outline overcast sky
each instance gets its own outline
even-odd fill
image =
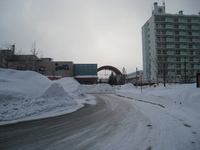
[[[158,5],[162,5],[163,0],[81,0],[0,0],[0,46],[6,42],[11,44],[15,44],[17,53],[20,51],[26,54],[30,53],[31,46],[36,41],[37,46],[43,54],[43,57],[50,57],[57,61],[72,61],[75,63],[97,63],[99,67],[106,65],[111,65],[116,67],[121,71],[124,66],[128,74],[129,73],[135,71],[135,68],[142,69],[142,45],[141,28],[151,16],[153,5],[154,2],[158,2]],[[182,10],[184,14],[194,14],[198,15],[200,11],[200,0],[165,0],[166,12],[174,14]]]

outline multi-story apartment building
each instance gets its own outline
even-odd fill
[[[165,77],[166,82],[195,82],[196,78],[196,73],[200,71],[200,64],[199,60],[200,48],[200,13],[197,15],[185,15],[182,10],[177,14],[172,14],[166,13],[165,8],[165,4],[159,7],[155,1],[153,10],[152,15],[148,21],[143,25],[142,30],[143,59],[143,76],[146,80],[163,81]]]

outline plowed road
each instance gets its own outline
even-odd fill
[[[152,150],[156,149],[160,150],[162,149],[179,150],[200,149],[200,144],[195,141],[198,141],[194,130],[192,134],[192,126],[184,126],[184,121],[166,112],[164,108],[149,104],[123,98],[113,95],[108,95],[98,94],[96,95],[97,105],[87,105],[76,112],[70,114],[44,119],[24,122],[8,125],[0,126],[0,149],[25,150],[39,149],[44,150],[44,149],[53,150],[138,150]]]

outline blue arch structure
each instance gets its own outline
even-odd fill
[[[114,72],[115,72],[116,75],[122,75],[122,73],[116,68],[112,66],[103,66],[99,68],[98,67],[97,72],[98,72],[102,70],[110,70]]]

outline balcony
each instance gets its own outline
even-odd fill
[[[195,70],[196,69],[200,69],[200,65],[194,65]]]
[[[187,63],[187,60],[183,58],[181,58],[181,62],[185,62],[186,61]]]
[[[198,59],[196,58],[194,58],[194,62],[198,62]]]
[[[168,44],[167,47],[168,48],[174,48],[174,45],[172,45]]]
[[[186,29],[186,26],[182,25],[181,26],[180,24],[179,29]]]
[[[168,50],[167,55],[174,55],[174,52],[173,51],[169,51]]]
[[[175,76],[175,72],[168,72],[168,75],[171,76]]]
[[[199,20],[192,19],[191,22],[194,23],[200,23]]]
[[[198,46],[197,45],[193,45],[192,49],[193,48],[194,49],[198,49]]]
[[[173,58],[168,58],[167,61],[170,62],[174,62],[176,60]]]
[[[197,26],[192,26],[192,29],[197,30],[200,28]]]
[[[186,35],[186,32],[179,32],[179,35]]]
[[[185,69],[185,65],[181,65],[181,69]],[[187,66],[186,65],[186,67],[187,67]]]
[[[200,34],[197,32],[192,32],[192,36],[199,36]]]
[[[187,45],[180,45],[180,48],[183,49],[187,48]]]
[[[178,22],[186,23],[187,22],[186,19],[181,18],[177,20],[179,21]]]
[[[171,18],[166,18],[165,21],[168,22],[173,22],[173,19]]]
[[[166,28],[168,28],[172,29],[174,27],[171,25],[166,25]]]
[[[173,35],[173,32],[172,31],[168,31],[167,30],[166,35]]]
[[[183,38],[180,38],[180,42],[187,42],[187,40]]]
[[[167,38],[166,41],[169,42],[173,42],[175,40],[172,38]]]
[[[170,65],[166,68],[170,69],[174,69],[176,67],[174,65]]]
[[[193,42],[200,42],[200,40],[198,39],[192,39]]]

